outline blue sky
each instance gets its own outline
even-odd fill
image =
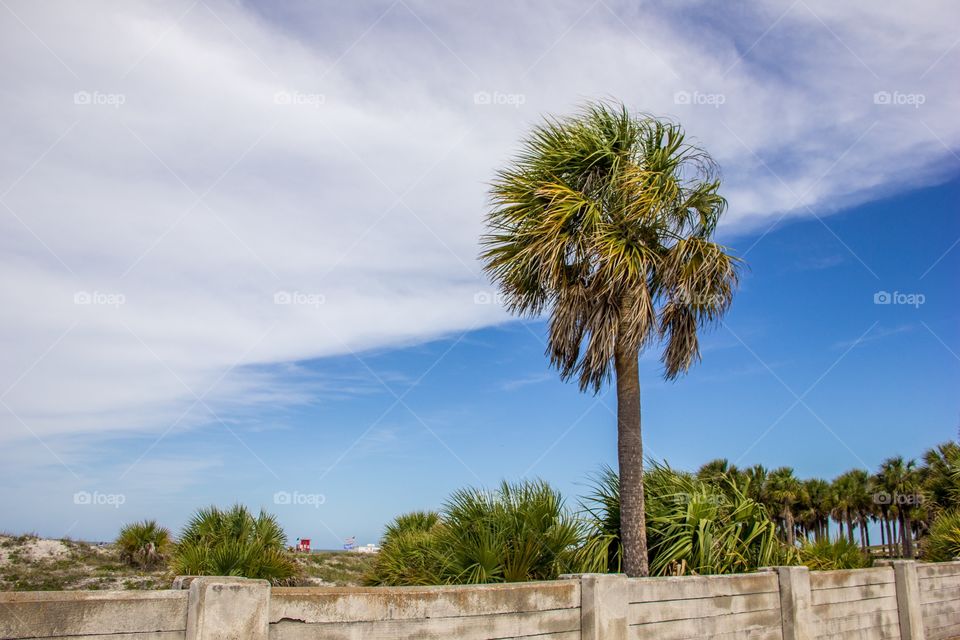
[[[957,437],[960,370],[956,286],[960,256],[960,131],[956,7],[947,0],[931,1],[908,11],[867,2],[756,0],[718,14],[707,2],[548,1],[517,4],[399,0],[364,4],[206,0],[51,3],[8,0],[0,25],[0,120],[5,142],[0,153],[0,371],[0,529],[109,540],[122,523],[150,516],[177,530],[198,506],[238,501],[276,511],[292,539],[304,535],[329,548],[347,536],[374,542],[386,521],[404,510],[436,507],[456,488],[530,476],[545,477],[574,502],[592,472],[616,459],[612,395],[584,395],[547,368],[542,321],[514,321],[495,303],[476,260],[490,178],[544,114],[569,114],[586,100],[615,97],[633,109],[676,119],[721,164],[729,208],[719,236],[751,265],[730,315],[704,337],[703,364],[675,384],[662,382],[655,350],[641,360],[647,453],[688,469],[717,456],[828,477]]]

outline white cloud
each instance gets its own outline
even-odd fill
[[[616,96],[638,109],[676,116],[723,164],[731,203],[728,233],[766,226],[782,216],[821,214],[895,190],[935,181],[956,168],[960,126],[952,109],[959,97],[953,5],[935,1],[905,12],[868,3],[758,3],[734,17],[694,2],[674,6],[564,3],[509,5],[399,2],[383,15],[336,6],[277,23],[234,3],[207,0],[154,5],[146,2],[61,4],[12,3],[0,26],[2,113],[7,138],[0,154],[2,285],[0,392],[14,414],[0,413],[0,439],[54,438],[90,432],[163,431],[201,397],[219,414],[257,403],[286,404],[307,401],[311,392],[253,365],[288,362],[457,333],[505,319],[496,305],[474,304],[474,292],[486,289],[475,260],[485,201],[485,183],[540,113],[565,113],[586,98]],[[923,105],[874,103],[874,93],[896,96],[924,96]],[[202,404],[182,421],[185,427],[212,419]],[[277,292],[289,293],[291,304],[275,304]],[[491,104],[476,104],[477,92],[489,94]],[[90,295],[91,304],[75,304],[77,293]]]

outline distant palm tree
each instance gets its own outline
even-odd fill
[[[870,544],[867,522],[874,508],[872,484],[870,475],[865,469],[855,469],[848,472],[850,479],[850,498],[849,503],[854,517],[859,527],[861,549],[866,550]]]
[[[828,528],[832,498],[830,484],[821,478],[813,478],[804,481],[804,493],[806,497],[806,511],[804,515],[804,525],[808,532],[813,532],[815,541],[819,542],[825,539],[829,540]]]
[[[770,505],[769,497],[767,493],[768,485],[768,470],[762,465],[758,464],[745,469],[742,473],[742,481],[744,484],[744,490],[747,496],[766,506]]]
[[[740,471],[725,458],[719,458],[710,461],[704,464],[698,469],[697,474],[698,479],[708,482],[716,482],[722,479],[733,481],[739,480]]]
[[[781,467],[771,472],[768,479],[769,491],[769,498],[782,520],[783,531],[788,545],[793,547],[795,543],[795,522],[794,509],[802,499],[803,485],[794,475],[793,469],[789,467]]]
[[[618,453],[625,574],[640,577],[649,573],[645,520],[638,358],[641,351],[662,338],[665,345],[662,357],[665,378],[675,379],[699,359],[698,330],[707,323],[718,320],[729,307],[738,281],[738,261],[711,239],[727,203],[718,193],[720,184],[714,162],[707,153],[686,142],[680,125],[631,115],[623,105],[592,104],[575,117],[545,120],[527,137],[517,158],[497,175],[491,187],[493,209],[488,218],[488,232],[482,239],[484,269],[505,293],[510,311],[531,317],[550,312],[548,354],[564,379],[578,379],[581,389],[596,392],[615,374],[618,406]]]
[[[895,456],[884,460],[876,477],[877,482],[883,489],[887,508],[885,516],[888,529],[888,540],[891,544],[891,555],[898,555],[894,548],[897,540],[896,524],[899,524],[899,538],[901,545],[900,556],[913,559],[913,525],[912,520],[913,502],[919,491],[919,474],[914,460],[907,461],[901,456]],[[891,519],[889,518],[891,506],[895,509],[896,519],[891,529]]]
[[[888,557],[897,557],[896,542],[891,520],[893,506],[892,504],[896,480],[888,464],[889,460],[883,463],[880,468],[873,476],[873,482],[875,490],[874,497],[879,509],[882,535]]]

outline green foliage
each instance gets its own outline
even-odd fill
[[[789,552],[778,541],[774,524],[761,504],[746,496],[736,484],[721,476],[711,483],[687,473],[676,471],[663,464],[652,463],[645,475],[646,515],[651,575],[715,574],[751,571],[763,566],[790,562]],[[596,481],[591,494],[585,499],[584,508],[590,527],[590,534],[578,552],[578,564],[585,571],[618,571],[621,554],[619,535],[619,480],[613,470],[605,469]]]
[[[440,515],[434,511],[417,511],[397,516],[392,523],[388,524],[386,528],[383,542],[385,543],[392,539],[403,535],[409,532],[428,532],[434,528],[440,521]]]
[[[938,562],[951,561],[960,557],[960,509],[942,512],[933,522],[930,533],[923,546],[923,558],[930,562]]]
[[[842,537],[832,542],[825,539],[811,543],[804,543],[799,550],[800,563],[813,570],[822,571],[865,568],[872,566],[872,558],[861,550],[857,544],[852,543],[846,538]]]
[[[577,553],[577,564],[582,571],[596,573],[621,572],[623,558],[623,550],[620,540],[620,525],[621,521],[619,491],[620,483],[618,474],[609,467],[604,467],[592,481],[590,493],[580,502],[587,527],[587,534]]]
[[[177,545],[172,563],[172,567],[176,573],[186,575],[206,575],[237,576],[271,580],[275,585],[289,582],[296,578],[297,567],[286,551],[286,537],[275,517],[262,511],[255,518],[244,506],[236,505],[225,511],[214,507],[199,510],[185,528]]]
[[[438,525],[428,530],[400,530],[383,540],[374,565],[365,580],[366,585],[426,585],[441,584],[450,582],[444,574],[443,551],[440,540],[442,526]]]
[[[121,528],[115,543],[118,549],[121,560],[131,566],[146,568],[154,567],[164,562],[172,545],[170,531],[166,528],[161,526],[154,520],[146,520],[129,524]]]
[[[524,316],[551,311],[548,353],[564,379],[577,379],[582,389],[597,389],[612,376],[615,347],[638,350],[655,343],[662,344],[666,378],[676,378],[699,358],[698,328],[719,319],[730,305],[738,280],[739,261],[710,239],[725,209],[716,165],[707,153],[686,141],[682,126],[629,112],[623,104],[595,102],[568,118],[547,118],[527,136],[517,157],[497,175],[491,186],[493,209],[487,219],[488,232],[482,237],[484,269],[506,294],[510,311]]]
[[[552,579],[570,568],[574,549],[579,540],[579,528],[575,519],[565,510],[561,496],[544,482],[527,481],[516,483],[503,482],[497,490],[462,489],[449,498],[441,513],[418,513],[401,516],[388,527],[375,565],[366,582],[376,585],[472,584]]]
[[[952,509],[960,505],[960,445],[954,442],[947,442],[927,451],[924,456],[924,462],[923,477],[925,492],[929,500],[929,508],[935,512]]]

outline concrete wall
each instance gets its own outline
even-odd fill
[[[813,637],[826,640],[840,640],[844,638],[869,638],[879,640],[900,640],[898,606],[893,567],[888,566],[858,570],[815,572],[810,573],[812,628]]]
[[[950,638],[960,638],[960,562],[937,564],[925,564],[917,567],[918,588],[923,622],[927,640],[940,640]]]
[[[397,638],[483,640],[494,638],[523,638],[534,636],[539,640],[580,640],[580,583],[576,579],[551,582],[461,587],[344,588],[275,588],[270,603],[269,640],[393,640]]]
[[[76,591],[72,592],[24,592],[0,593],[0,638],[47,638],[105,640],[109,637],[115,640],[184,640],[186,627],[188,600],[188,591]]]
[[[776,573],[759,573],[750,575],[740,575],[629,580],[629,595],[628,614],[629,638],[639,640],[647,638],[663,640],[678,640],[686,638],[749,638],[757,640],[782,640],[781,623],[781,610],[778,579]]]
[[[631,579],[618,575],[585,575],[549,582],[453,587],[351,588],[271,588],[265,581],[213,577],[179,581],[180,590],[148,592],[78,592],[0,593],[0,640],[241,640],[381,640],[457,638],[463,640],[534,638],[541,640],[722,640],[816,640],[822,638],[925,640],[960,638],[960,562],[926,565],[908,561],[891,561],[888,566],[856,571],[810,572],[804,567],[781,567],[748,575]]]

